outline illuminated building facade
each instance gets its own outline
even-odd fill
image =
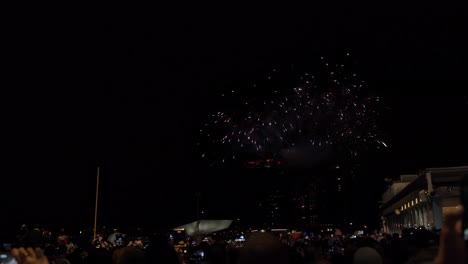
[[[463,175],[468,174],[468,165],[461,167],[431,168],[426,169],[417,175],[402,175],[399,181],[392,183],[384,193],[382,198],[382,224],[385,233],[400,233],[403,228],[425,227],[427,229],[441,229],[444,216],[447,210],[461,205],[460,196],[460,183]]]

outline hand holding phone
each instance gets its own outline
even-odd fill
[[[434,261],[435,264],[466,264],[468,259],[468,175],[464,175],[461,182],[461,186],[460,201],[463,207],[462,208],[458,207],[447,213],[443,228],[442,229],[440,237],[440,243],[437,257]]]
[[[466,264],[466,260],[467,250],[465,247],[465,243],[461,235],[461,231],[463,212],[462,208],[458,207],[451,209],[447,210],[444,223],[440,235],[440,242],[438,251],[438,255],[434,261],[435,264]]]

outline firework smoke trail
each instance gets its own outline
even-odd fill
[[[293,74],[280,74],[274,69],[264,81],[249,88],[257,89],[257,95],[253,94],[241,95],[241,91],[233,90],[221,96],[225,98],[231,98],[237,96],[233,107],[213,114],[211,118],[200,131],[203,139],[202,158],[219,159],[223,162],[238,157],[243,153],[253,153],[259,156],[272,156],[279,155],[280,151],[284,149],[306,144],[319,147],[326,146],[336,146],[354,156],[371,146],[386,146],[385,142],[380,139],[380,134],[377,126],[379,98],[371,96],[366,93],[365,84],[355,73],[344,64],[331,65],[321,58],[321,68],[313,74],[305,73],[298,77]]]

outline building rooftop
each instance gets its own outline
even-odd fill
[[[382,199],[383,203],[382,208],[385,208],[389,206],[406,195],[417,189],[425,189],[427,190],[434,187],[428,185],[426,175],[431,175],[431,184],[438,185],[450,184],[452,185],[456,183],[461,181],[463,175],[468,174],[468,166],[461,166],[457,167],[428,168],[423,170],[417,175],[401,175],[400,177],[401,181],[393,182],[389,187],[384,193]]]

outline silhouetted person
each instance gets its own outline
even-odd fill
[[[381,264],[383,263],[383,259],[381,255],[374,248],[368,247],[361,247],[354,253],[353,260],[353,264]]]
[[[268,233],[253,233],[247,240],[245,244],[244,248],[241,249],[239,261],[240,264],[255,264],[259,263],[280,264],[285,264],[289,263],[288,253],[280,243],[279,239]]]
[[[158,234],[157,235],[153,235],[151,239],[148,247],[146,252],[147,258],[149,264],[157,264],[161,263],[170,264],[180,264],[179,257],[173,247],[169,243],[169,239],[162,235]]]
[[[29,229],[26,224],[23,224],[20,229],[16,237],[17,239],[18,245],[23,246],[26,242],[27,239],[29,235]]]
[[[399,238],[399,236],[396,232],[393,236],[391,244],[391,249],[392,255],[391,257],[392,263],[404,263],[408,260],[407,251],[406,241]]]
[[[145,264],[146,262],[145,256],[143,251],[139,248],[135,247],[123,247],[125,248],[116,249],[113,255],[113,264]]]
[[[28,245],[34,248],[42,246],[44,238],[43,233],[40,229],[38,224],[35,224],[33,229],[31,231],[28,238]]]
[[[214,240],[214,243],[209,247],[207,256],[208,258],[208,263],[211,264],[225,264],[227,260],[227,253],[225,248],[218,240]]]

